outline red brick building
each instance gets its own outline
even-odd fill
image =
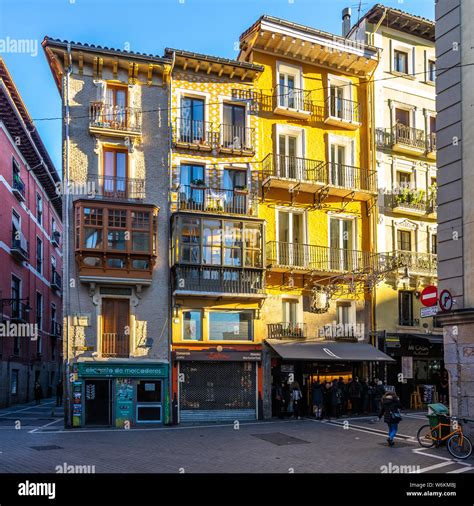
[[[54,395],[58,381],[62,373],[62,254],[61,247],[62,227],[61,198],[59,194],[60,178],[52,162],[3,60],[0,57],[0,319],[0,407],[33,400],[35,380],[39,380],[43,397]]]

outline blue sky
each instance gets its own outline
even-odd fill
[[[352,22],[357,20],[359,0],[0,0],[0,39],[18,39],[37,40],[38,55],[27,54],[1,53],[30,112],[57,168],[61,170],[61,120],[40,121],[40,118],[57,118],[61,116],[60,98],[40,44],[44,36],[94,44],[123,49],[128,43],[130,50],[161,55],[166,46],[230,58],[238,56],[238,36],[262,14],[269,14],[338,34],[341,32],[341,10],[348,6],[352,8]],[[434,19],[434,0],[385,0],[383,4]],[[376,1],[362,0],[362,13],[369,9]]]

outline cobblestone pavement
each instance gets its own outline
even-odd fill
[[[248,472],[252,473],[361,472],[377,473],[388,472],[474,473],[474,461],[472,457],[465,462],[452,459],[445,447],[434,449],[421,449],[416,441],[416,431],[427,421],[423,413],[412,412],[404,415],[395,448],[388,448],[386,441],[385,424],[372,417],[362,417],[325,421],[311,419],[293,420],[276,420],[236,424],[232,423],[123,430],[115,429],[85,429],[65,430],[62,426],[62,408],[56,408],[50,399],[37,406],[30,404],[0,410],[0,472],[22,472],[45,473],[57,472],[57,465],[94,466],[94,472],[168,472],[175,473]]]

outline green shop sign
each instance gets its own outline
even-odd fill
[[[138,364],[89,363],[88,363],[78,363],[78,372],[80,377],[109,377],[132,378],[136,378],[167,377],[168,371],[168,364],[152,364],[148,365]]]

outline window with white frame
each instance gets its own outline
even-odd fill
[[[304,98],[302,80],[302,71],[301,67],[281,63],[277,63],[277,85],[276,89],[277,93],[277,102],[279,106],[286,107],[292,109],[304,109],[303,98]]]
[[[414,47],[408,44],[401,42],[392,40],[390,44],[391,46],[391,71],[394,72],[406,75],[413,75],[414,71]]]
[[[355,112],[354,104],[352,100],[352,86],[351,81],[335,77],[336,76],[328,76],[328,115],[335,118],[345,121],[353,121],[355,118],[354,114]]]

